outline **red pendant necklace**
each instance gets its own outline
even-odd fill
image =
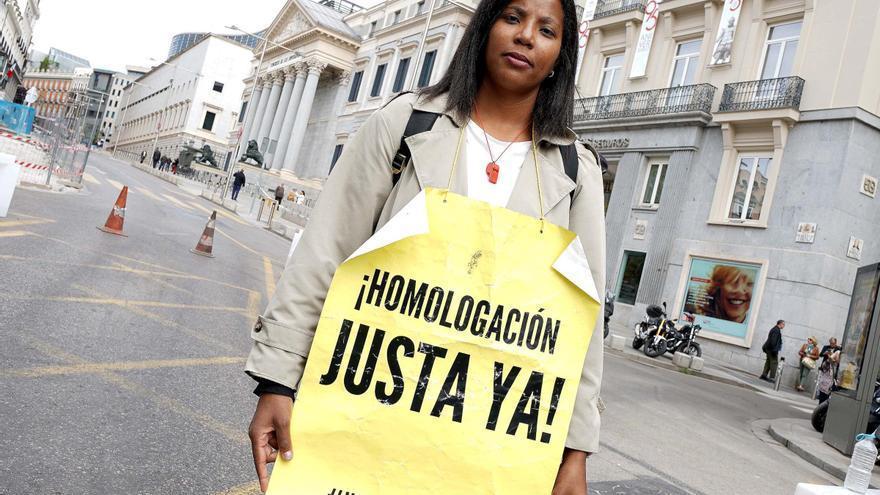
[[[510,147],[529,127],[525,128],[517,134],[513,140],[509,143],[497,158],[494,158],[489,140],[488,139],[488,135],[481,124],[480,127],[483,132],[486,143],[487,150],[490,156],[491,161],[487,164],[486,169],[487,178],[490,183],[495,184],[497,183],[500,173],[500,168],[497,162],[500,160],[503,155]],[[479,118],[475,105],[474,109],[475,117]]]

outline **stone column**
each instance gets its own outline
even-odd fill
[[[337,78],[337,85],[333,108],[328,124],[328,129],[338,129],[338,124],[339,116],[342,115],[343,109],[347,103],[348,95],[348,89],[351,81],[352,71],[342,71]],[[334,139],[329,143],[329,147],[320,151],[320,161],[312,160],[311,163],[313,167],[309,169],[310,174],[316,176],[325,177],[329,176],[332,163],[332,153],[337,143]]]
[[[255,77],[255,84],[247,107],[245,119],[243,123],[243,128],[242,135],[243,139],[247,139],[254,123],[256,111],[258,105],[262,94],[261,80]],[[243,143],[242,148],[246,148],[246,143]]]
[[[305,85],[306,78],[308,74],[308,67],[305,63],[299,62],[294,65],[295,81],[288,104],[279,136],[279,141],[276,147],[276,152],[271,162],[272,169],[281,169],[285,158],[296,116]]]
[[[281,94],[284,78],[282,74],[276,72],[271,75],[272,85],[266,108],[256,137],[260,150],[263,154],[267,153],[268,143],[264,148],[263,143],[263,139],[268,137],[276,114],[278,109],[278,104]]]
[[[295,76],[295,72],[292,67],[283,70],[284,83],[281,94],[272,124],[269,133],[269,152],[266,160],[270,165],[272,162],[272,158],[278,151],[277,145],[273,150],[272,143],[278,141],[282,128],[293,89]]]
[[[306,62],[308,66],[308,74],[303,91],[302,99],[299,105],[289,145],[285,157],[284,169],[293,170],[299,157],[299,153],[301,149],[307,127],[312,106],[315,96],[321,72],[327,67],[326,63],[315,59],[311,59]]]
[[[258,104],[254,117],[254,121],[249,133],[246,137],[246,141],[255,140],[257,139],[257,135],[261,126],[264,115],[265,114],[272,83],[271,79],[266,78],[263,80],[262,95]]]

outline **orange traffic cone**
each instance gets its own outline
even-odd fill
[[[128,187],[124,186],[119,195],[106,221],[104,226],[98,226],[97,228],[107,233],[123,236],[128,236],[123,233],[123,228],[127,197]]]
[[[200,239],[195,248],[190,250],[192,253],[207,257],[214,257],[212,253],[216,216],[216,211],[214,211],[207,224]]]

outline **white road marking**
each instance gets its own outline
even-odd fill
[[[162,196],[164,197],[174,204],[189,211],[192,211],[192,207],[169,195],[163,193]]]
[[[165,199],[157,195],[148,189],[140,187],[136,187],[137,191],[151,199],[160,203],[166,203]]]

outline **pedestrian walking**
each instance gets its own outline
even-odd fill
[[[172,174],[176,175],[177,173],[179,163],[179,159],[174,159],[174,160],[172,163]]]
[[[142,165],[146,157],[146,151],[142,151],[140,155],[140,162]]]
[[[310,225],[299,240],[288,266],[297,268],[285,271],[267,308],[255,326],[255,338],[245,371],[259,383],[254,393],[260,396],[249,430],[253,456],[261,489],[266,490],[268,478],[267,464],[278,458],[293,459],[289,430],[294,389],[299,383],[333,274],[342,263],[426,187],[445,187],[448,181],[453,192],[537,218],[571,230],[581,239],[591,274],[599,294],[604,293],[605,268],[602,175],[593,152],[579,142],[572,130],[578,21],[574,1],[508,2],[480,1],[444,76],[433,86],[399,96],[369,117],[339,157],[312,216],[321,220]],[[585,360],[566,443],[552,493],[559,495],[585,494],[587,454],[598,449],[600,422],[598,401],[602,372],[602,319],[598,319]],[[416,110],[438,116],[419,137],[419,146],[406,149],[413,157],[398,168],[392,168],[405,130]],[[535,205],[543,196],[547,209]],[[573,174],[566,172],[573,159]]]
[[[161,154],[159,150],[157,149],[153,151],[152,158],[152,165],[154,169],[157,168],[159,162],[161,158]]]
[[[804,391],[803,383],[804,383],[810,371],[817,367],[817,361],[819,358],[819,349],[817,340],[813,337],[809,337],[806,343],[802,345],[798,353],[800,358],[798,379],[796,385],[796,391]]]
[[[280,208],[280,206],[284,197],[285,190],[282,184],[278,184],[275,189],[274,195],[275,197],[276,204],[276,208]]]
[[[762,351],[766,354],[765,364],[760,379],[771,382],[775,382],[779,355],[782,348],[782,337],[781,332],[785,325],[785,320],[778,320],[776,325],[770,329],[766,340],[762,347]]]
[[[243,171],[243,169],[239,169],[233,176],[234,179],[232,191],[232,200],[237,201],[237,198],[241,189],[246,183],[246,177]]]

